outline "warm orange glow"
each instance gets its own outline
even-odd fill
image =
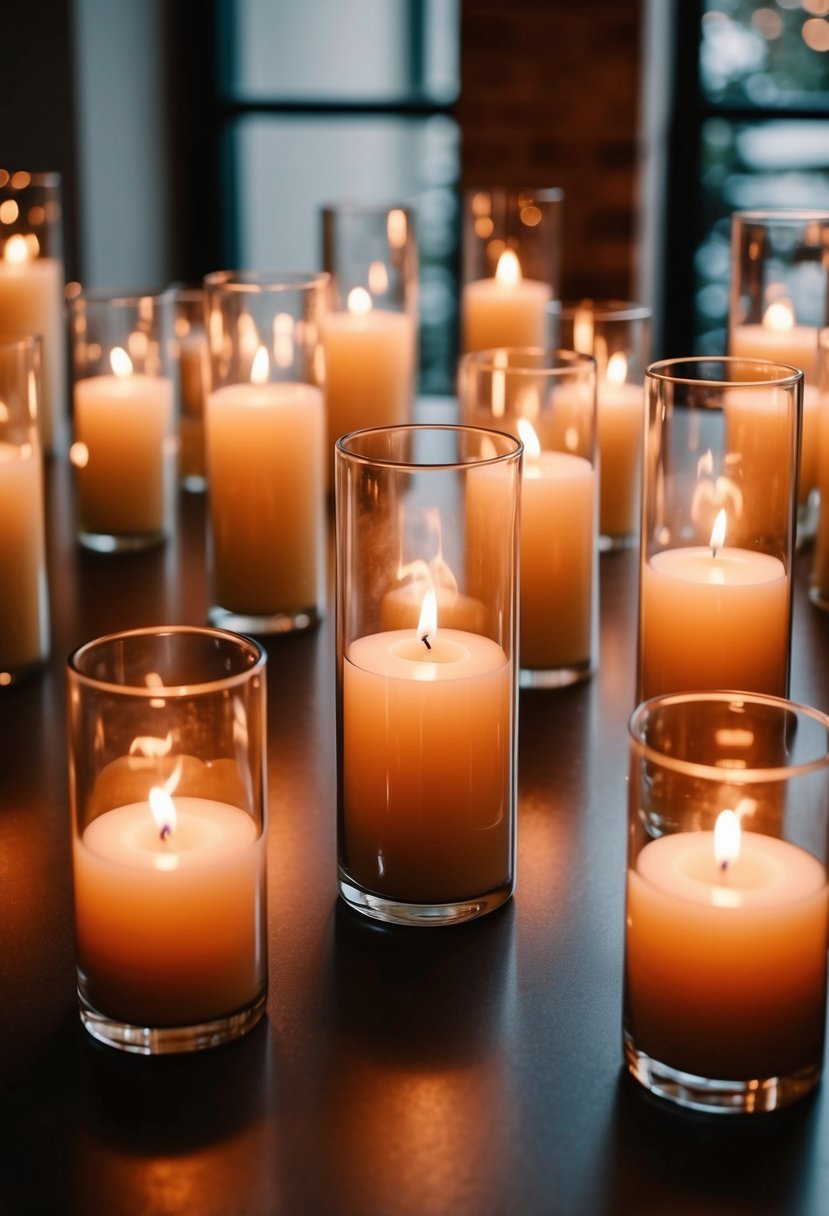
[[[370,292],[375,295],[381,295],[388,291],[389,283],[388,272],[384,263],[379,260],[375,260],[370,265],[368,269],[368,283]]]
[[[714,855],[717,865],[724,869],[738,860],[741,847],[741,829],[738,815],[732,810],[726,809],[719,814],[715,824],[714,835]]]
[[[114,347],[110,354],[110,362],[113,373],[120,378],[125,378],[131,375],[133,371],[133,366],[132,361],[126,351],[121,347]]]
[[[30,259],[31,254],[26,237],[18,233],[9,237],[5,245],[4,252],[4,260],[9,263],[15,265],[23,264]]]
[[[517,426],[519,436],[524,446],[526,454],[530,457],[537,458],[541,452],[541,446],[536,432],[532,424],[524,417],[518,419]]]
[[[395,208],[389,211],[387,218],[387,235],[390,246],[395,249],[403,248],[407,238],[408,224],[406,213],[401,209]]]
[[[607,365],[606,374],[606,378],[609,383],[621,385],[625,383],[627,376],[627,359],[625,353],[621,351],[617,351],[610,358]]]
[[[433,638],[437,631],[437,599],[434,589],[430,588],[424,596],[417,628],[418,639],[423,640],[427,638]]]
[[[573,341],[575,350],[585,354],[592,354],[594,341],[593,320],[593,314],[589,308],[577,308],[574,315],[573,328]]]
[[[364,315],[368,313],[372,310],[372,300],[368,291],[362,287],[355,287],[350,292],[348,296],[347,303],[348,311],[353,315]]]
[[[19,207],[17,201],[12,199],[6,199],[0,205],[0,223],[11,224],[17,220],[19,215]]]
[[[785,300],[778,300],[771,304],[764,314],[763,323],[767,328],[780,332],[792,329],[795,322],[794,312],[791,303]]]
[[[499,258],[495,275],[496,280],[502,285],[509,287],[514,286],[522,279],[522,274],[519,259],[513,250],[505,249]]]
[[[161,833],[165,836],[174,832],[176,825],[176,813],[173,801],[167,791],[160,787],[153,787],[149,793],[149,801],[150,809]]]
[[[251,383],[255,385],[262,385],[267,382],[269,374],[269,363],[268,350],[260,344],[253,359],[250,376]]]
[[[709,546],[715,554],[723,545],[725,541],[727,521],[725,508],[721,508],[715,519],[711,534]]]

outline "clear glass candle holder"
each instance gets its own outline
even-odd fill
[[[810,599],[820,609],[829,610],[829,326],[820,330],[818,348],[818,490],[819,494],[818,517],[810,581]]]
[[[209,614],[212,623],[256,634],[288,632],[317,625],[325,610],[325,413],[322,389],[321,325],[326,306],[328,274],[286,275],[264,272],[223,271],[207,276],[204,282],[211,375],[206,410],[206,437],[213,602]]]
[[[143,1055],[195,1051],[241,1036],[263,1016],[266,993],[266,806],[265,654],[255,641],[221,631],[182,627],[156,628],[117,634],[86,643],[68,661],[68,733],[78,984],[81,1020],[91,1035],[111,1046]]]
[[[522,687],[560,687],[589,677],[598,665],[598,480],[596,466],[596,362],[592,356],[564,350],[502,349],[468,354],[462,359],[459,374],[460,419],[468,425],[497,427],[518,436],[524,443],[520,535],[520,683]]]
[[[322,333],[324,355],[329,469],[333,479],[333,450],[337,438],[357,429],[380,425],[398,425],[411,422],[417,363],[418,301],[418,257],[412,210],[400,205],[341,203],[327,206],[321,212],[323,267],[331,276],[330,309],[325,318]]]
[[[189,492],[200,493],[206,489],[206,468],[204,426],[204,407],[209,384],[209,363],[204,311],[204,296],[201,286],[177,285],[171,287],[173,318],[172,358],[177,369],[179,444],[179,483]]]
[[[562,231],[563,191],[557,188],[540,189],[496,187],[466,190],[463,200],[462,237],[462,351],[467,352],[502,347],[546,346],[547,305],[558,296]]]
[[[336,448],[338,829],[339,892],[347,904],[372,918],[413,925],[451,924],[489,912],[510,898],[514,881],[517,554],[521,443],[508,435],[480,428],[418,426],[363,430],[339,439]]]
[[[638,667],[638,701],[663,693],[729,688],[784,697],[788,691],[790,658],[791,586],[797,499],[797,461],[802,392],[802,371],[783,365],[754,360],[694,358],[653,363],[646,372],[646,436],[640,555]]]
[[[81,293],[71,300],[73,370],[74,431],[70,454],[75,476],[78,539],[83,546],[99,552],[120,552],[147,548],[167,540],[173,528],[178,444],[174,371],[171,360],[172,328],[171,298],[168,293],[124,295],[93,291]]]
[[[631,1074],[654,1095],[699,1111],[749,1114],[783,1107],[813,1089],[821,1076],[826,1011],[828,891],[826,861],[829,796],[829,718],[815,710],[780,699],[727,691],[657,697],[639,706],[630,721],[629,818],[624,1003],[624,1056]]]
[[[60,174],[0,171],[0,336],[40,335],[42,340],[42,385],[38,424],[42,450],[47,454],[61,449],[68,402],[62,223],[62,196]]]
[[[0,336],[0,520],[0,687],[12,685],[41,665],[49,651],[49,608],[46,565],[42,457],[37,421],[41,384],[41,338],[25,334],[16,338]]]
[[[649,308],[627,301],[585,299],[580,301],[563,303],[552,320],[558,329],[558,345],[593,355],[597,366],[597,411],[599,464],[599,546],[603,550],[631,547],[638,543],[644,421],[644,372],[650,360],[651,312]]]
[[[735,212],[732,217],[732,275],[729,312],[729,353],[733,356],[758,358],[793,365],[804,372],[803,413],[800,453],[798,534],[801,541],[812,537],[815,529],[819,415],[818,404],[818,330],[829,323],[829,211],[756,210]]]

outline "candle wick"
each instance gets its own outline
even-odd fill
[[[428,650],[431,650],[431,644],[428,639],[428,634],[424,634],[421,638],[421,640],[424,644]]]
[[[718,550],[717,548],[712,546],[712,557],[715,559],[717,555]]]
[[[721,861],[720,866],[721,872],[725,873],[727,871],[729,864],[729,859],[725,859]]]
[[[165,823],[162,827],[160,831],[160,838],[163,842],[170,836],[171,832],[170,825]]]

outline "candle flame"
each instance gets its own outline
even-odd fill
[[[735,863],[739,858],[741,846],[741,828],[739,818],[735,811],[726,809],[719,814],[715,824],[714,835],[714,855],[717,865],[724,870],[731,864]]]
[[[250,377],[251,383],[255,385],[262,385],[267,382],[269,374],[269,358],[267,348],[261,344],[257,350],[252,363]]]
[[[112,370],[118,378],[125,378],[130,376],[133,371],[133,366],[132,361],[126,351],[121,347],[114,347],[110,353],[110,362]]]
[[[426,645],[427,649],[432,649],[428,638],[433,638],[437,630],[437,599],[434,589],[430,587],[426,592],[423,600],[417,630],[417,637]]]
[[[593,314],[590,308],[580,307],[575,310],[573,326],[573,342],[575,350],[587,354],[593,354],[594,338]]]
[[[368,291],[362,287],[355,287],[350,292],[348,296],[347,303],[348,311],[353,315],[364,315],[368,313],[372,310],[372,300]]]
[[[5,245],[4,252],[4,260],[11,264],[18,265],[30,260],[31,254],[28,243],[24,235],[18,233],[9,237]]]
[[[158,787],[152,787],[149,793],[149,799],[150,809],[159,828],[161,839],[165,839],[174,832],[176,825],[176,813],[174,804],[170,795],[165,789]]]
[[[368,269],[368,283],[370,291],[375,295],[382,295],[389,290],[389,279],[388,272],[384,263],[379,260],[375,260],[370,265]]]
[[[498,283],[508,287],[514,286],[521,281],[522,275],[520,263],[518,258],[514,251],[507,249],[501,253],[498,261],[495,276]]]
[[[525,450],[528,456],[533,457],[538,457],[541,453],[541,446],[536,431],[530,422],[526,418],[520,417],[517,422],[517,426],[519,437],[524,445]]]
[[[791,330],[794,326],[795,320],[793,307],[789,301],[781,299],[770,304],[763,317],[763,324],[768,328],[778,332]]]
[[[715,555],[718,550],[722,547],[725,541],[726,533],[727,520],[725,508],[721,508],[716,516],[712,530],[709,545]]]
[[[617,351],[610,358],[607,363],[606,376],[607,382],[620,385],[625,383],[627,376],[627,359],[625,353],[621,351]]]

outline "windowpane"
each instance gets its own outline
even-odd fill
[[[247,101],[275,98],[296,101],[354,100],[391,102],[423,97],[442,104],[454,100],[458,92],[459,21],[457,0],[289,0],[280,4],[270,0],[236,0],[229,7],[235,53],[227,67],[226,85],[233,99]]]
[[[772,0],[766,6],[752,0],[705,0],[700,53],[700,78],[703,95],[711,101],[722,103],[746,103],[766,107],[784,107],[799,104],[829,108],[829,5],[822,0]]]
[[[305,271],[321,267],[320,207],[329,202],[413,202],[420,263],[421,387],[424,392],[450,391],[449,370],[453,364],[456,327],[455,257],[457,222],[458,131],[454,121],[442,116],[419,119],[384,117],[364,118],[279,115],[243,117],[234,124],[231,136],[239,183],[238,225],[240,265],[244,268]]]

